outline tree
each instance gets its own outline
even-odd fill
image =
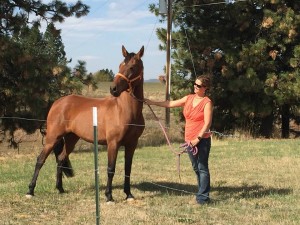
[[[94,74],[94,76],[96,81],[99,82],[108,82],[113,81],[114,75],[113,71],[108,69],[102,69],[98,71]]]
[[[78,18],[87,15],[89,12],[89,7],[81,2],[82,1],[77,1],[75,4],[69,3],[68,4],[60,0],[56,0],[45,4],[40,0],[31,1],[19,0],[7,0],[5,1],[1,1],[0,10],[0,17],[1,21],[0,26],[0,35],[3,36],[11,35],[16,32],[18,33],[25,26],[30,24],[35,25],[33,24],[39,25],[43,21],[56,23],[57,22],[64,23],[64,19],[68,17],[74,16]],[[35,19],[29,20],[31,15],[33,18],[33,14]]]
[[[55,29],[54,22],[63,22],[64,18],[72,16],[80,17],[85,15],[89,12],[88,7],[79,1],[74,4],[67,4],[60,1],[53,1],[47,4],[42,3],[42,1],[10,1],[1,1],[0,10],[0,44],[1,48],[0,55],[0,115],[8,117],[26,117],[28,120],[7,120],[3,119],[0,124],[2,130],[9,131],[11,135],[18,128],[22,128],[29,132],[34,132],[40,122],[35,120],[32,121],[29,119],[45,119],[49,108],[55,99],[59,97],[77,91],[81,91],[76,82],[72,81],[71,70],[67,66],[67,61],[59,30]],[[39,25],[43,20],[48,24],[44,35],[39,29]],[[35,19],[31,20],[34,14]]]
[[[97,87],[97,82],[93,75],[90,73],[91,74],[87,74],[86,66],[86,62],[84,61],[79,60],[77,65],[75,67],[73,73],[73,78],[75,82],[78,81],[85,85],[90,86],[94,89],[98,88]]]
[[[214,82],[212,96],[215,104],[214,127],[218,130],[226,130],[249,129],[253,135],[261,135],[267,137],[271,137],[274,125],[281,117],[282,137],[287,137],[288,125],[290,118],[296,116],[295,112],[299,109],[299,41],[300,3],[293,1],[262,0],[239,2],[232,4],[208,4],[212,1],[185,1],[173,1],[173,19],[175,28],[172,37],[173,58],[172,73],[173,96],[187,94],[180,90],[192,88],[190,80],[194,80],[196,75],[206,73],[211,74]],[[166,29],[158,29],[157,34],[164,44],[166,40]],[[153,4],[149,9],[157,15],[157,10]],[[161,49],[165,49],[165,45],[161,45]]]

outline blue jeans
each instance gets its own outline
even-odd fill
[[[200,140],[201,141],[197,144],[198,152],[196,155],[193,155],[192,152],[188,151],[189,157],[191,161],[193,169],[194,170],[196,174],[198,187],[198,191],[196,195],[196,199],[199,204],[203,204],[209,201],[210,183],[210,175],[209,171],[208,162],[211,145],[211,138],[204,138]]]

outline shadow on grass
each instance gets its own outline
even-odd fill
[[[138,189],[142,191],[145,191],[156,192],[157,195],[163,195],[167,194],[172,195],[193,195],[195,194],[197,190],[195,185],[184,184],[171,182],[141,182],[141,183],[134,185],[132,185],[133,187]]]
[[[232,198],[239,199],[260,198],[277,195],[281,196],[288,195],[293,193],[292,189],[285,188],[281,188],[265,187],[261,185],[250,185],[244,184],[241,186],[222,186],[212,187],[211,190],[212,195],[218,196],[217,198],[220,200],[224,200]],[[185,195],[192,195],[196,194],[197,190],[196,185],[183,184],[171,182],[142,182],[137,184],[131,185],[133,189],[135,188],[141,191],[146,191],[155,192],[155,196],[170,195],[180,196]],[[123,185],[117,185],[112,187],[114,189],[123,189]],[[102,185],[101,188],[106,189]]]
[[[282,196],[291,194],[294,190],[286,188],[281,188],[265,187],[261,185],[249,185],[245,184],[241,186],[224,186],[212,187],[211,190],[212,195],[217,196],[218,200],[225,200],[233,198],[239,199],[262,198],[277,195]],[[132,187],[140,190],[141,191],[146,191],[155,192],[155,196],[170,195],[180,196],[185,195],[194,195],[197,191],[195,185],[184,184],[169,182],[142,182],[138,184],[132,185]],[[123,188],[123,186],[117,186],[113,188]]]
[[[291,189],[283,188],[279,188],[265,187],[261,185],[249,185],[245,184],[242,186],[220,186],[211,188],[211,192],[217,192],[217,194],[226,198],[236,197],[241,198],[261,198],[266,196],[275,195],[289,195],[294,191]],[[180,184],[181,183],[161,182],[153,183],[151,182],[143,182],[135,186],[138,189],[144,191],[154,191],[159,194],[163,194],[167,192],[176,195],[189,194],[195,194],[197,190],[196,189],[196,185]]]
[[[260,198],[277,195],[280,196],[288,195],[294,192],[293,191],[292,189],[285,188],[281,188],[265,187],[261,185],[249,185],[245,184],[241,186],[220,186],[212,188],[212,192],[213,191],[217,192],[218,196],[222,199],[235,198],[239,199]]]
[[[217,205],[223,202],[230,202],[233,198],[236,202],[240,199],[253,200],[257,199],[270,197],[275,196],[282,196],[289,195],[293,193],[292,189],[285,188],[281,188],[265,187],[261,185],[249,185],[245,184],[241,186],[220,186],[211,188],[211,194],[212,200],[211,204]],[[175,183],[173,182],[147,182],[146,181],[131,185],[132,194],[135,196],[135,189],[146,192],[151,192],[151,198],[155,197],[159,197],[163,198],[166,196],[194,196],[197,190],[195,185]],[[81,187],[81,191],[94,192],[96,186],[92,185],[84,188]],[[123,185],[117,184],[119,185],[113,185],[113,196],[114,194],[114,190],[118,189],[121,190],[123,189]],[[78,193],[78,190],[66,190],[65,193],[66,194]],[[104,191],[107,185],[100,185],[100,189]],[[148,197],[142,197],[143,199]],[[125,199],[125,193],[124,196]]]

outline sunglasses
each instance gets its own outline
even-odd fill
[[[193,85],[197,87],[199,89],[203,87],[205,87],[205,86],[194,83]]]

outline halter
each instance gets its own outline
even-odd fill
[[[141,74],[138,76],[130,80],[131,79],[129,79],[124,75],[120,73],[117,73],[116,76],[119,76],[126,80],[129,86],[129,89],[127,91],[131,93],[132,93],[132,87],[131,83],[139,79],[141,80],[142,79]]]

